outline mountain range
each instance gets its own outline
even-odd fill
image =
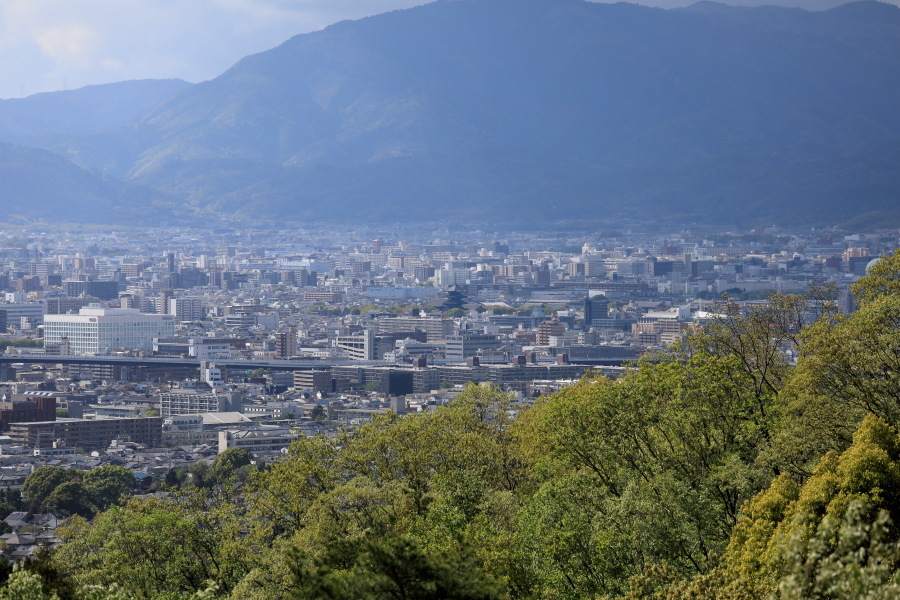
[[[553,222],[600,222],[605,219],[716,224],[900,226],[900,8],[869,0],[818,12],[776,7],[737,7],[707,2],[670,10],[626,4],[599,4],[578,0],[442,0],[424,6],[336,24],[317,32],[295,36],[273,50],[246,57],[215,79],[195,84],[174,80],[125,82],[0,101],[0,193],[6,213],[15,217],[98,222],[132,222],[146,214],[158,221],[217,215],[295,220],[495,222],[516,227]]]

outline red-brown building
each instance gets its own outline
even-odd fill
[[[24,399],[8,401],[5,396],[0,403],[0,431],[7,432],[11,423],[18,423],[48,421],[56,421],[56,398],[51,395],[43,395],[39,393],[25,394]]]

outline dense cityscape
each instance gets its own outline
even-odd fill
[[[15,490],[38,465],[65,465],[84,470],[107,464],[125,466],[138,477],[143,490],[159,489],[167,474],[239,446],[268,461],[283,453],[296,436],[330,433],[368,421],[376,414],[424,411],[447,403],[469,383],[490,383],[515,393],[518,404],[561,389],[593,370],[615,378],[641,356],[670,346],[717,314],[726,300],[739,308],[760,304],[771,294],[804,294],[813,286],[826,286],[842,313],[855,310],[849,288],[877,257],[900,246],[897,230],[863,233],[836,230],[721,232],[611,230],[600,234],[457,231],[417,228],[344,232],[323,228],[260,230],[223,226],[217,229],[131,229],[75,232],[9,227],[0,234],[6,351],[0,365],[4,398],[0,419],[4,486]],[[31,552],[42,540],[20,534],[7,543],[8,553]]]

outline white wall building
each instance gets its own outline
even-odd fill
[[[211,392],[204,392],[188,389],[180,389],[160,394],[160,413],[163,418],[168,418],[174,415],[199,414],[214,412],[240,412],[242,408],[242,395],[236,392],[219,393]]]
[[[168,314],[174,315],[178,321],[182,322],[197,321],[202,320],[205,316],[205,307],[202,299],[198,297],[180,297],[169,299]]]
[[[123,348],[130,350],[152,350],[154,338],[172,337],[174,333],[175,319],[172,315],[144,314],[135,309],[111,308],[81,308],[79,315],[47,315],[44,319],[44,340],[46,345],[68,343],[69,351],[73,354],[99,354]]]
[[[374,331],[370,329],[366,329],[360,335],[338,336],[335,341],[335,347],[341,351],[347,356],[354,360],[371,360],[380,359],[375,354],[376,348]]]

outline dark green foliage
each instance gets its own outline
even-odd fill
[[[216,478],[215,473],[209,463],[203,460],[199,460],[190,465],[189,471],[189,477],[192,485],[199,488],[208,488],[213,486],[216,482]]]
[[[95,468],[84,475],[83,480],[85,490],[98,510],[102,511],[115,504],[119,504],[122,498],[130,493],[136,484],[136,478],[127,468],[107,465]]]
[[[91,495],[85,485],[77,481],[70,481],[58,485],[46,500],[46,504],[69,515],[78,515],[88,518],[92,517],[95,511],[95,506],[91,501]]]
[[[180,487],[187,479],[187,470],[180,468],[171,468],[166,473],[164,481],[167,487],[172,488]]]
[[[22,489],[26,503],[32,511],[48,509],[57,509],[69,514],[76,514],[90,518],[96,513],[118,503],[130,493],[136,482],[134,475],[127,468],[114,466],[101,466],[84,473],[72,469],[50,466],[45,466],[37,469],[27,477]]]
[[[54,490],[62,484],[80,479],[80,474],[76,471],[62,467],[48,466],[43,466],[38,468],[27,477],[22,488],[22,495],[32,511],[40,511],[47,506],[47,502]]]
[[[253,455],[245,449],[239,448],[229,448],[217,456],[212,465],[212,469],[219,480],[224,480],[235,475],[238,469],[250,465],[253,459]]]
[[[389,535],[378,538],[348,541],[336,539],[328,543],[324,555],[308,564],[308,559],[301,553],[295,553],[292,569],[298,590],[291,596],[298,599],[363,600],[395,599],[400,600],[429,600],[437,598],[452,600],[489,600],[501,597],[499,587],[485,577],[471,557],[440,557],[424,551],[415,540],[404,536]]]

